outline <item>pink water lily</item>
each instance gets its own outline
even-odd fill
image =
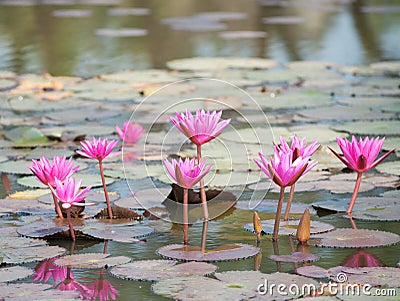
[[[359,141],[353,134],[351,142],[344,138],[336,138],[337,142],[343,154],[343,156],[340,155],[330,147],[328,147],[347,167],[355,171],[360,172],[364,172],[369,170],[375,167],[391,154],[394,150],[389,151],[377,160],[376,159],[382,148],[385,138],[379,139],[379,137],[373,138],[365,137],[365,139],[359,138]]]
[[[91,186],[86,187],[86,188],[80,191],[81,187],[82,179],[75,183],[75,179],[72,177],[63,182],[62,182],[57,179],[55,181],[55,188],[51,187],[50,188],[59,201],[62,202],[62,206],[67,212],[67,217],[70,230],[71,237],[74,242],[76,238],[71,219],[70,210],[72,205],[78,206],[82,206],[91,205],[90,203],[81,203],[82,200],[84,200],[84,196],[91,188]]]
[[[319,149],[320,145],[316,141],[312,141],[310,144],[306,145],[306,137],[300,140],[295,134],[292,138],[291,144],[290,146],[282,136],[280,138],[280,145],[275,145],[275,152],[293,153],[292,160],[296,160],[300,155],[304,159],[311,158],[315,151]],[[295,183],[290,186],[290,191],[284,216],[284,221],[288,221],[292,202],[293,200],[295,187]],[[308,165],[306,172],[307,172],[314,166]]]
[[[100,138],[96,139],[94,136],[92,140],[93,141],[87,140],[81,142],[81,146],[82,148],[83,149],[75,151],[79,154],[86,157],[96,159],[100,161],[101,161],[108,157],[118,143],[119,142],[116,140],[107,141],[109,140],[106,138],[102,139]]]
[[[353,134],[351,142],[344,138],[337,138],[337,142],[343,154],[343,157],[331,148],[328,147],[333,153],[337,157],[349,168],[357,172],[357,178],[354,190],[347,209],[345,213],[349,215],[352,213],[361,183],[362,173],[375,167],[391,154],[394,150],[389,151],[378,159],[376,159],[382,148],[385,138],[379,139],[379,137],[373,138],[365,137],[364,139],[360,138],[359,141]]]
[[[119,136],[124,143],[132,144],[136,142],[142,136],[145,131],[142,126],[138,123],[133,123],[130,121],[128,121],[123,123],[123,128],[121,129],[117,124],[116,129],[116,130]]]
[[[211,112],[198,109],[194,117],[188,109],[186,109],[185,113],[176,113],[176,119],[172,117],[170,118],[173,124],[187,137],[196,145],[201,145],[217,137],[230,122],[230,119],[224,120],[221,121],[222,111],[217,112],[215,111]]]
[[[291,152],[287,153],[276,151],[269,161],[260,151],[259,155],[260,159],[254,157],[254,162],[258,165],[260,169],[280,187],[285,187],[293,185],[300,177],[310,171],[318,163],[314,161],[309,161],[309,158],[304,158],[300,156],[293,160],[293,153]]]
[[[166,158],[164,161],[165,166],[168,172],[171,176],[177,183],[179,186],[183,187],[184,192],[183,199],[183,213],[184,241],[184,245],[188,245],[188,226],[189,222],[188,217],[188,189],[192,187],[200,181],[211,169],[212,165],[206,166],[205,164],[205,160],[201,160],[197,166],[195,158],[191,159],[187,158],[183,161],[180,157],[179,160],[172,159],[172,162],[169,162]]]
[[[276,147],[274,154],[269,161],[260,151],[259,155],[260,159],[254,157],[254,162],[258,165],[260,169],[280,187],[280,193],[276,213],[272,240],[276,241],[278,238],[279,227],[285,187],[293,185],[299,178],[313,168],[317,163],[317,162],[309,160],[309,157],[304,158],[300,156],[294,159],[294,152],[285,152],[281,151]]]
[[[55,180],[57,179],[61,181],[64,181],[73,175],[77,170],[80,166],[73,167],[72,158],[66,161],[66,156],[54,156],[51,164],[46,157],[42,157],[38,160],[32,160],[32,165],[28,166],[31,171],[36,175],[37,179],[45,185],[51,187],[55,187]],[[57,200],[53,193],[53,198],[55,207],[58,217],[62,219],[63,215]]]
[[[113,215],[111,205],[108,194],[103,168],[103,163],[102,163],[104,159],[111,155],[113,150],[118,143],[117,139],[109,141],[107,138],[102,139],[93,137],[92,141],[88,140],[81,142],[81,146],[82,146],[81,150],[77,150],[76,152],[81,155],[90,158],[97,159],[99,163],[99,169],[106,201],[107,208],[109,219],[113,219]]]
[[[187,189],[191,188],[199,182],[211,169],[212,165],[206,166],[205,160],[200,161],[198,165],[196,163],[196,159],[194,158],[191,159],[187,158],[183,161],[180,157],[179,160],[172,159],[172,162],[169,162],[166,158],[164,161],[165,166],[168,172],[171,176],[177,183],[180,186]]]

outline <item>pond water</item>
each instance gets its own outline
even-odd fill
[[[133,191],[149,207],[161,204],[172,180],[166,176],[160,159],[172,155],[194,156],[196,150],[169,121],[169,116],[188,108],[223,109],[223,119],[232,118],[231,124],[218,138],[204,146],[203,153],[214,166],[205,182],[211,187],[222,187],[239,198],[239,204],[230,209],[230,203],[214,204],[213,215],[217,218],[209,222],[207,249],[233,243],[256,244],[256,236],[242,228],[253,221],[253,210],[258,210],[261,220],[273,219],[279,190],[258,169],[252,160],[260,150],[269,155],[280,134],[287,139],[295,133],[309,141],[316,139],[323,147],[314,156],[319,163],[309,178],[300,179],[296,186],[292,218],[299,218],[305,207],[311,208],[313,221],[325,222],[339,228],[351,228],[355,226],[341,213],[312,209],[311,204],[336,200],[349,201],[356,178],[326,147],[337,148],[335,138],[356,135],[387,136],[382,153],[397,147],[397,152],[366,174],[361,183],[360,197],[378,197],[375,205],[364,207],[356,203],[365,216],[386,212],[389,221],[355,219],[357,229],[371,229],[400,234],[397,207],[380,207],[378,203],[399,197],[399,86],[400,62],[372,64],[379,61],[400,60],[400,46],[398,36],[400,9],[396,1],[353,1],[319,1],[117,1],[30,0],[4,1],[0,3],[0,106],[1,111],[0,164],[2,179],[0,186],[0,221],[2,227],[28,228],[39,220],[53,217],[53,208],[41,198],[48,192],[33,179],[27,167],[31,159],[65,154],[82,167],[76,174],[94,186],[94,191],[102,191],[97,163],[74,154],[82,138],[93,135],[118,139],[114,127],[130,119],[141,123],[147,132],[134,147],[118,146],[124,157],[116,156],[104,162],[109,191],[118,199],[130,198]],[[67,239],[49,240],[49,245],[65,247],[67,254],[101,253],[105,251],[113,256],[126,256],[134,261],[160,259],[156,249],[169,244],[182,243],[182,227],[162,220],[153,221],[146,218],[140,224],[156,229],[144,240],[134,243],[79,240],[75,246]],[[325,268],[343,265],[353,255],[370,253],[369,257],[387,267],[396,267],[399,263],[399,244],[366,248],[334,248],[316,247],[311,240],[308,251],[321,257],[313,264]],[[277,263],[267,257],[277,252],[267,234],[261,240],[262,256],[236,261],[216,262],[219,272],[253,270],[256,265],[262,273],[291,272],[303,264]],[[118,279],[110,276],[107,267],[103,276],[119,293],[116,300],[166,300],[151,292],[151,283]],[[73,269],[75,280],[88,285],[100,276],[99,269]],[[190,245],[200,246],[202,234],[202,222],[196,222],[190,229]],[[285,234],[278,241],[279,254],[289,254],[298,249]],[[105,206],[103,199],[92,195],[98,206],[84,209],[90,217]],[[194,56],[207,57],[235,56],[243,59],[176,60]],[[27,262],[16,263],[22,266],[36,268],[29,255]],[[201,218],[199,207],[191,210],[192,219]],[[1,241],[16,234],[0,232]],[[147,190],[158,190],[164,191],[154,198]],[[37,282],[31,276],[16,283]],[[338,240],[351,242],[354,238],[339,236]],[[245,57],[273,58],[250,61]],[[45,71],[55,76],[40,76]],[[133,232],[136,225],[129,225]]]
[[[165,1],[159,0],[146,1],[112,0],[106,1],[50,0],[18,0],[14,1],[2,0],[0,4],[0,68],[21,73],[38,73],[49,72],[54,75],[68,75],[89,76],[129,69],[164,68],[166,62],[172,59],[199,56],[214,56],[267,57],[283,62],[298,60],[324,60],[356,65],[367,64],[378,61],[399,59],[400,47],[398,36],[400,17],[398,2],[394,0],[382,2],[377,0],[359,1],[279,1],[259,0],[187,1],[183,4],[178,0]],[[250,31],[241,35],[229,33],[233,31]]]

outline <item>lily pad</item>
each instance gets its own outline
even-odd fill
[[[278,300],[278,301],[301,297],[301,292],[294,293],[287,291],[287,294],[278,294],[277,290],[270,291],[267,287],[262,286],[266,284],[277,283],[290,287],[294,282],[300,287],[303,285],[310,285],[317,289],[319,285],[317,282],[308,278],[296,275],[284,273],[265,274],[257,271],[227,271],[229,272],[217,273],[215,275],[216,279],[198,276],[180,277],[170,279],[162,280],[152,285],[153,292],[162,296],[184,301],[189,300],[208,300],[212,299],[225,301],[261,299],[270,300]],[[198,288],[208,288],[205,290]]]
[[[164,279],[169,279],[177,277],[188,277],[192,275],[198,275],[207,276],[214,273],[217,269],[217,266],[203,262],[188,262],[180,264],[173,260],[142,260],[140,261],[136,261],[126,264],[113,267],[110,272],[112,276],[126,280],[149,281],[158,281]]]
[[[279,235],[290,235],[295,233],[300,220],[292,220],[286,221],[280,220]],[[322,233],[334,230],[335,228],[334,226],[327,223],[311,220],[310,227],[310,233],[313,234]],[[261,221],[263,232],[266,234],[272,234],[273,232],[274,224],[275,220],[263,220]],[[243,228],[248,231],[254,232],[253,223],[244,224]]]
[[[398,135],[398,130],[397,130],[400,126],[400,121],[376,121],[372,122],[364,121],[356,121],[354,122],[348,122],[336,125],[331,126],[331,128],[337,131],[342,131],[354,134],[367,135],[375,135],[383,136]]]
[[[121,199],[114,202],[117,206],[119,206],[131,209],[147,209],[152,207],[163,206],[162,203],[169,193],[170,193],[171,189],[167,188],[159,188],[155,187],[155,188],[143,190],[135,192],[133,196]]]
[[[30,174],[32,173],[30,169],[28,167],[32,162],[30,161],[20,160],[18,161],[11,161],[1,162],[0,165],[0,172],[2,172],[12,174]]]
[[[41,246],[13,248],[1,249],[0,256],[3,257],[3,262],[11,264],[22,264],[32,262],[36,262],[51,258],[58,256],[64,255],[66,251],[64,248],[57,246],[48,246],[45,245]]]
[[[386,246],[396,244],[400,242],[400,236],[394,233],[375,230],[363,229],[340,228],[330,232],[312,235],[307,243],[320,247],[343,248],[356,248]]]
[[[400,169],[399,171],[400,165],[400,161],[396,160],[398,161],[384,162],[376,166],[376,169],[380,172],[393,175],[400,176]]]
[[[140,238],[146,237],[154,232],[153,228],[148,226],[137,224],[139,223],[129,220],[125,220],[121,219],[111,220],[106,219],[102,220],[87,220],[85,226],[80,230],[85,234],[99,239],[110,240],[121,242],[138,242]]]
[[[108,10],[108,14],[111,16],[138,16],[149,15],[151,11],[147,8],[125,7],[127,8],[112,8]]]
[[[98,174],[79,173],[79,177],[77,177],[82,179],[82,187],[92,186],[93,188],[102,186],[101,178],[99,174]],[[28,187],[33,188],[45,188],[47,187],[36,179],[36,176],[25,176],[27,177],[22,177],[17,180],[18,184]],[[109,185],[116,181],[115,180],[115,179],[109,177],[105,177],[106,183],[106,185]]]
[[[292,25],[301,24],[306,22],[306,19],[301,17],[295,16],[277,16],[275,17],[271,17],[263,18],[262,21],[265,24],[271,24],[278,25],[276,24],[283,25]]]
[[[72,300],[77,298],[81,295],[78,291],[68,290],[64,291],[55,289],[54,290],[52,285],[48,284],[38,283],[15,283],[11,284],[0,284],[0,298],[7,300],[11,299],[14,300],[41,300]]]
[[[134,28],[121,28],[117,29],[107,28],[100,28],[95,30],[95,35],[111,37],[138,37],[145,36],[149,33],[146,29]]]
[[[190,246],[186,246],[178,244],[172,244],[159,248],[157,251],[158,254],[164,258],[168,259],[172,259],[184,261],[194,261],[213,262],[228,261],[245,259],[257,255],[261,250],[260,248],[250,245],[245,244],[241,244],[225,245],[213,250],[207,250],[206,252],[202,252],[200,247]]]
[[[400,61],[388,61],[384,62],[379,62],[371,64],[370,67],[375,70],[381,71],[388,75],[399,76],[400,72]]]
[[[303,110],[298,112],[299,115],[306,117],[312,120],[333,120],[337,121],[346,120],[367,120],[390,119],[395,116],[391,113],[387,113],[377,112],[373,111],[367,107],[360,107],[355,110],[351,110],[347,107],[343,106],[339,107],[335,106],[331,107],[318,108]]]
[[[17,231],[20,235],[33,238],[43,238],[60,237],[64,237],[65,235],[69,235],[69,227],[68,223],[66,219],[61,220],[57,218],[55,219],[47,219],[27,224],[18,228]],[[73,226],[75,231],[79,230],[84,224],[84,221],[80,219],[72,219]]]
[[[86,269],[96,269],[100,268],[107,267],[124,264],[131,261],[130,257],[122,256],[109,257],[111,254],[95,253],[83,253],[85,254],[68,255],[57,259],[53,262],[56,266],[60,266],[73,268]]]
[[[19,280],[23,279],[32,275],[33,275],[34,271],[31,269],[26,267],[20,266],[14,266],[10,267],[0,268],[0,282],[7,282]]]
[[[328,269],[323,268],[318,266],[310,265],[306,265],[296,269],[296,273],[303,276],[315,278],[335,278],[338,273],[342,272],[343,267],[341,266],[335,267]]]
[[[342,271],[346,274],[348,282],[353,283],[363,284],[367,284],[375,286],[400,287],[400,269],[393,267],[369,267],[353,268],[343,267]]]
[[[279,63],[273,60],[258,58],[248,58],[226,57],[221,58],[209,57],[193,57],[195,58],[180,59],[167,62],[167,66],[169,69],[181,71],[195,71],[208,70],[206,71],[215,70],[222,70],[231,68],[234,69],[269,69],[275,67]]]
[[[260,212],[266,212],[275,213],[277,208],[278,202],[277,200],[262,199],[262,200],[243,201],[239,201],[235,204],[237,209],[246,210],[256,210]],[[309,206],[311,205],[295,202],[291,203],[290,212],[292,214],[302,214],[306,208],[311,209],[311,213],[312,213],[316,212]],[[282,211],[284,211],[287,203],[285,202],[282,207]]]
[[[52,16],[54,17],[61,18],[80,18],[89,17],[92,15],[92,11],[91,10],[75,9],[64,9],[60,10],[55,10],[52,12]]]
[[[219,33],[219,37],[225,39],[229,40],[234,39],[254,39],[263,38],[267,37],[267,33],[263,31],[225,31]]]
[[[303,263],[305,263],[314,262],[320,259],[320,257],[314,254],[301,252],[294,252],[289,255],[270,255],[268,258],[275,261],[280,262]]]
[[[19,214],[27,213],[28,214],[48,214],[54,212],[54,206],[39,203],[38,201],[30,199],[17,199],[7,198],[2,200],[0,205],[1,209]]]
[[[54,141],[50,141],[39,129],[32,127],[25,126],[21,126],[8,131],[5,134],[6,138],[12,141],[15,147],[29,147],[45,145],[50,145],[55,143]]]

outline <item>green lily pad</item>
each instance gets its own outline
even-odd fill
[[[1,162],[0,165],[0,172],[2,172],[10,174],[30,174],[32,173],[30,169],[28,167],[32,162],[30,161],[20,160],[18,161],[11,161]]]
[[[53,289],[53,286],[49,284],[39,283],[14,283],[12,284],[0,284],[0,298],[7,300],[11,299],[14,300],[41,300],[73,300],[81,296],[79,291],[69,290],[61,291],[63,290]]]
[[[266,284],[278,283],[288,287],[295,282],[300,287],[303,285],[310,285],[317,289],[319,288],[319,284],[315,281],[311,279],[293,274],[281,273],[266,274],[255,271],[227,271],[229,272],[217,273],[215,275],[216,279],[198,276],[180,277],[170,279],[162,280],[152,285],[153,292],[162,296],[180,300],[211,300],[211,299],[228,301],[239,300],[249,300],[256,299],[276,300],[280,301],[294,298],[301,297],[301,292],[294,293],[287,291],[287,294],[278,294],[277,290],[270,292],[268,288],[262,286]],[[200,288],[207,288],[206,290],[198,289]],[[257,291],[260,284],[259,292]]]
[[[203,262],[188,262],[180,264],[173,260],[139,260],[141,261],[136,261],[126,264],[113,267],[110,272],[112,276],[126,280],[149,281],[158,281],[164,279],[169,279],[177,277],[188,277],[192,275],[198,275],[207,276],[212,274],[217,270],[217,266]]]
[[[274,67],[278,65],[277,62],[272,60],[259,58],[245,58],[225,57],[221,58],[209,57],[193,57],[195,58],[180,59],[167,62],[167,66],[169,69],[181,71],[219,70],[230,69],[228,68],[237,69],[269,69]]]
[[[148,209],[152,207],[156,207],[163,206],[162,203],[167,197],[171,190],[170,188],[156,188],[143,190],[135,192],[132,197],[123,198],[118,200],[114,202],[117,206],[119,206],[131,209]]]
[[[33,275],[34,271],[31,269],[26,267],[20,266],[14,266],[10,267],[0,268],[0,282],[7,282],[19,280],[23,279],[32,275]]]
[[[350,110],[349,107],[341,106],[342,107],[335,106],[333,107],[316,108],[299,111],[298,114],[304,117],[306,117],[312,120],[335,120],[339,121],[344,120],[369,120],[386,119],[390,119],[395,116],[391,113],[387,113],[377,112],[373,111],[367,107],[360,107],[355,110]],[[389,107],[386,107],[388,112]],[[393,110],[393,109],[393,107],[390,107]],[[400,110],[400,107],[397,109]]]
[[[40,148],[38,147],[32,150],[31,150],[26,154],[25,158],[30,160],[33,159],[38,159],[42,157],[45,157],[51,159],[55,156],[64,156],[65,154],[66,158],[68,158],[74,155],[75,153],[73,150],[61,148]],[[83,170],[82,166],[80,166],[80,170]]]
[[[12,141],[15,147],[24,147],[41,146],[54,144],[56,142],[50,140],[39,130],[37,128],[25,126],[21,126],[8,131],[5,134],[6,138]]]
[[[98,174],[79,173],[79,176],[77,176],[77,179],[82,179],[82,187],[92,186],[92,188],[99,187],[103,186],[102,185],[101,178],[99,174]],[[28,187],[33,188],[45,188],[47,187],[36,179],[36,176],[25,176],[27,177],[22,177],[17,180],[18,184]],[[109,177],[105,177],[106,183],[106,185],[109,185],[116,181],[115,180],[115,179]]]
[[[17,248],[13,248],[1,249],[0,256],[3,257],[3,262],[11,264],[22,264],[32,262],[36,262],[51,258],[65,254],[66,250],[64,248],[57,246],[49,246],[44,245],[44,246],[25,247]]]
[[[315,140],[322,144],[326,144],[330,142],[335,141],[335,137],[344,138],[342,137],[347,137],[347,133],[339,133],[331,129],[326,125],[319,125],[316,127],[313,125],[302,125],[298,126],[290,127],[289,130],[291,134],[295,134],[299,137],[307,137],[307,143]]]
[[[348,122],[332,126],[331,129],[338,131],[342,131],[354,134],[367,135],[376,135],[383,136],[398,135],[398,130],[397,130],[400,126],[400,121],[376,121],[372,122],[364,121],[358,121],[354,122]]]
[[[396,160],[398,161],[387,161],[380,164],[376,166],[376,169],[380,172],[393,175],[400,176],[400,161]]]
[[[125,264],[131,261],[130,257],[122,256],[109,257],[111,254],[96,253],[83,253],[85,254],[68,255],[57,259],[53,262],[57,266],[84,269],[96,269],[105,267],[109,267],[117,265]]]
[[[172,244],[161,247],[157,251],[157,253],[164,258],[185,261],[217,262],[224,261],[228,261],[245,259],[256,255],[260,253],[261,249],[252,245],[242,244],[225,245],[215,249],[210,249],[205,252],[202,252],[200,247],[180,245],[181,244]]]
[[[311,236],[308,242],[310,245],[314,245],[319,247],[342,248],[363,248],[383,246],[387,246],[399,243],[400,241],[400,236],[394,233],[375,230],[362,229],[342,228],[335,229],[337,230],[324,233],[317,234]]]

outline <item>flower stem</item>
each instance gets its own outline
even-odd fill
[[[75,233],[73,227],[71,219],[70,210],[70,208],[68,208],[67,211],[67,218],[70,231],[70,234],[73,241],[77,240],[76,239]]]
[[[188,223],[189,225],[188,216],[188,189],[186,188],[184,188],[183,205],[183,218],[184,236],[184,245],[188,245],[189,238],[188,237]]]
[[[351,214],[357,197],[361,182],[362,174],[362,172],[358,172],[356,183],[354,189],[353,194],[350,201],[349,205],[347,209],[346,214],[349,215]]]
[[[99,166],[102,183],[104,191],[107,207],[107,208],[109,219],[112,219],[113,217],[113,215],[111,206],[107,190],[106,183],[104,175],[102,160],[99,160]]]
[[[61,219],[63,219],[63,215],[60,207],[59,204],[58,200],[55,194],[51,191],[55,207],[56,212],[58,217]]]
[[[204,179],[200,179],[200,193],[202,204],[204,219],[203,227],[202,231],[202,235],[201,250],[204,252],[206,248],[206,239],[208,227],[209,214],[206,196],[204,185]],[[201,145],[197,145],[197,159],[199,165],[202,156],[201,151]]]
[[[275,241],[279,240],[278,239],[278,233],[279,229],[280,219],[282,208],[285,187],[281,187],[280,190],[280,192],[278,204],[276,213],[274,227],[272,240]]]
[[[289,217],[290,210],[294,194],[295,188],[295,184],[293,184],[290,188],[289,198],[288,199],[286,208],[284,216],[284,221],[288,221]]]

